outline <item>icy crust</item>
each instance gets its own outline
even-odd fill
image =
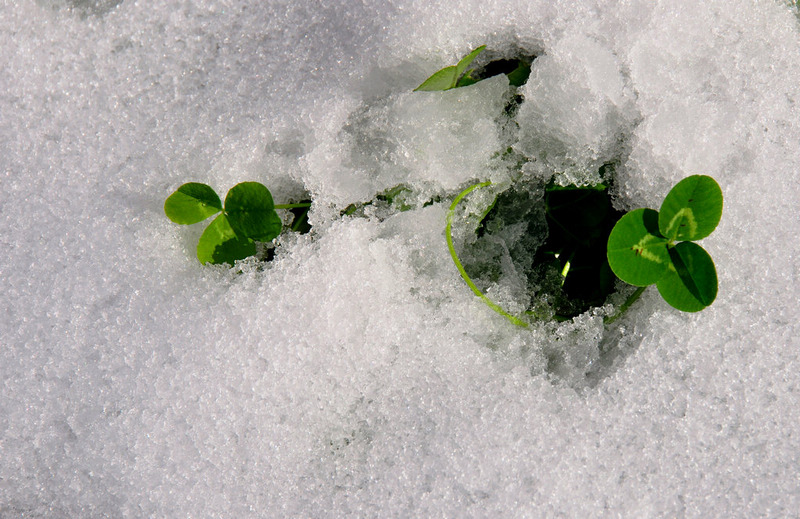
[[[548,179],[555,174],[555,181],[561,185],[591,185],[601,182],[598,172],[603,164],[619,161],[625,152],[625,138],[631,131],[637,116],[632,88],[612,50],[589,36],[572,34],[555,43],[545,55],[534,61],[530,77],[523,90],[526,99],[517,118],[520,128],[519,141],[513,146],[532,161],[524,166],[527,172]]]
[[[324,121],[314,135],[317,145],[302,159],[307,171],[307,182],[320,205],[331,204],[341,210],[351,203],[371,200],[376,194],[401,184],[413,186],[414,195],[420,202],[437,194],[451,193],[472,179],[501,176],[505,172],[498,157],[505,145],[501,140],[503,127],[498,124],[509,95],[508,81],[504,74],[476,84],[472,87],[434,93],[410,91],[417,85],[405,81],[403,92],[387,92],[382,96],[357,105],[340,103],[330,111],[331,118]],[[502,170],[493,175],[491,170]]]
[[[795,13],[778,2],[560,2],[358,3],[329,6],[312,3],[42,1],[0,6],[0,246],[0,517],[263,517],[306,516],[455,517],[622,516],[627,517],[792,516],[800,507],[797,485],[800,366],[797,346],[800,171],[800,41]],[[704,242],[719,269],[720,293],[714,305],[695,317],[677,313],[649,291],[614,328],[604,329],[600,309],[567,323],[515,328],[476,299],[453,267],[442,235],[449,196],[476,180],[508,181],[518,171],[492,154],[510,145],[531,160],[521,174],[540,179],[552,167],[563,181],[591,182],[598,162],[617,159],[616,203],[623,208],[656,206],[674,182],[690,174],[711,174],[722,186],[726,205],[718,231]],[[162,215],[163,199],[189,179],[209,183],[221,192],[243,179],[265,182],[279,200],[314,195],[313,235],[283,237],[274,263],[245,262],[232,269],[199,267],[192,255],[199,230],[177,228]],[[538,54],[516,132],[502,118],[507,86],[499,79],[438,96],[409,93],[424,77],[484,42],[502,54],[518,49]],[[408,182],[423,203],[409,211],[342,218],[340,210],[399,182]],[[525,306],[514,271],[507,268],[492,294],[505,304]]]

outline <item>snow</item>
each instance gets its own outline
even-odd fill
[[[800,510],[800,378],[798,289],[800,236],[800,33],[795,9],[778,1],[601,1],[315,2],[41,0],[0,6],[0,461],[0,517],[286,517],[791,516]],[[677,313],[650,288],[619,323],[604,329],[600,310],[566,323],[517,328],[488,308],[461,281],[443,239],[445,215],[452,197],[473,181],[510,182],[515,176],[496,153],[509,146],[534,159],[524,170],[526,177],[539,180],[559,168],[562,181],[591,182],[595,165],[619,159],[615,202],[620,208],[657,207],[670,187],[689,174],[711,174],[724,189],[725,207],[720,227],[702,243],[717,265],[721,290],[715,304],[699,314]],[[244,179],[265,182],[279,201],[311,195],[313,234],[281,237],[275,261],[265,266],[249,259],[233,269],[199,266],[193,252],[202,228],[176,226],[163,215],[163,200],[184,181],[207,182],[221,193]],[[484,43],[496,54],[538,53],[515,132],[499,123],[507,88],[502,77],[441,94],[410,91],[429,75]],[[404,213],[371,208],[364,217],[341,217],[340,211],[400,182],[412,186],[417,207]]]

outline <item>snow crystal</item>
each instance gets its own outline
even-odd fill
[[[325,2],[40,0],[0,5],[0,373],[0,517],[311,517],[790,516],[800,509],[798,436],[800,228],[800,53],[797,10],[781,2],[648,0],[586,1]],[[554,175],[559,182],[592,183],[603,163],[615,162],[614,203],[618,208],[657,207],[671,186],[690,174],[716,177],[726,197],[722,222],[703,244],[718,266],[718,301],[699,314],[679,314],[649,289],[621,320],[605,328],[601,317],[624,300],[624,292],[569,322],[516,327],[478,300],[455,270],[444,237],[445,215],[454,196],[475,181],[537,186]],[[233,268],[200,266],[193,253],[201,228],[174,226],[163,214],[163,200],[184,181],[207,182],[220,192],[245,179],[266,183],[278,201],[314,198],[311,234],[282,236],[270,264],[248,259]],[[514,125],[504,113],[513,93],[503,76],[444,93],[411,92],[426,77],[483,43],[489,56],[537,55]],[[518,268],[506,262],[490,291],[510,307],[527,303]],[[408,188],[409,211],[365,202],[400,184]],[[461,248],[470,234],[461,220],[454,233]],[[476,191],[465,210],[492,202]],[[354,215],[341,215],[350,204],[363,204]],[[522,170],[505,153],[526,158]],[[509,229],[504,246],[521,238]]]

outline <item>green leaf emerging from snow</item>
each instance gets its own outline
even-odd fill
[[[205,184],[192,182],[184,184],[177,189],[173,194],[166,199],[164,206],[165,213],[169,219],[178,224],[193,224],[204,220],[222,210],[222,204],[219,197],[211,187]]]
[[[466,71],[469,66],[477,57],[480,54],[486,49],[486,45],[481,45],[462,58],[456,66],[456,74],[459,78]]]
[[[607,254],[609,264],[617,277],[632,285],[639,286],[645,286],[655,283],[664,275],[670,264],[670,259],[667,249],[667,241],[658,231],[658,213],[651,209],[637,209],[626,214],[617,222],[609,236]]]
[[[259,241],[270,241],[279,235],[282,229],[282,221],[275,211],[273,199],[270,192],[264,185],[257,182],[244,182],[236,185],[228,191],[225,202],[225,213],[232,228],[242,236],[248,238]]]
[[[471,52],[459,61],[457,65],[443,68],[433,74],[413,91],[443,91],[462,86],[466,86],[477,82],[468,75],[462,77],[466,70],[479,54],[485,50],[486,46],[482,45]]]
[[[531,64],[523,61],[520,61],[516,69],[509,73],[508,74],[509,83],[513,86],[518,87],[524,85],[527,81],[530,75],[531,71]]]
[[[658,290],[666,302],[675,308],[687,312],[694,312],[702,310],[714,302],[717,294],[718,284],[715,266],[709,254],[699,245],[689,241],[681,243],[670,249],[671,265],[666,274],[657,283]]]
[[[453,66],[449,66],[436,72],[427,79],[413,91],[441,91],[448,90],[454,87],[457,81],[456,72],[456,68]]]
[[[197,249],[197,257],[202,264],[209,263],[215,264],[226,263],[233,265],[236,260],[243,259],[255,254],[256,250],[254,242],[248,238],[238,235],[230,225],[225,214],[221,214],[205,229],[199,241]]]

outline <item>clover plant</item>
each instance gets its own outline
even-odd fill
[[[536,254],[535,261],[545,268],[560,269],[560,289],[550,292],[547,298],[554,299],[552,318],[558,321],[569,319],[593,306],[601,305],[611,292],[612,283],[605,271],[609,270],[622,281],[638,287],[619,308],[617,313],[604,319],[605,324],[613,323],[637,300],[648,285],[655,284],[665,301],[680,311],[697,312],[712,304],[717,294],[717,278],[715,266],[707,252],[694,242],[709,235],[719,223],[722,211],[722,191],[712,177],[696,175],[680,181],[665,198],[659,212],[651,209],[638,209],[621,216],[608,205],[606,184],[580,188],[573,186],[564,188],[548,185],[545,191],[546,218],[549,229],[548,238]],[[467,285],[489,307],[517,326],[529,326],[526,317],[540,318],[548,314],[532,310],[522,315],[512,315],[482,293],[468,273],[457,254],[453,243],[452,226],[460,202],[474,190],[491,186],[492,182],[482,182],[468,187],[454,199],[446,215],[445,237],[452,260]],[[498,197],[482,215],[481,225],[497,207]],[[598,249],[604,250],[598,258]]]
[[[677,309],[688,312],[700,311],[713,303],[717,294],[718,284],[715,266],[709,254],[699,245],[693,242],[708,236],[717,226],[722,215],[723,199],[721,189],[715,180],[708,176],[694,175],[684,179],[674,186],[664,200],[659,211],[645,208],[629,212],[617,222],[608,239],[608,261],[615,274],[625,282],[635,286],[644,287],[654,284],[665,301]]]
[[[534,272],[533,284],[545,287],[544,300],[551,300],[549,311],[531,310],[518,317],[507,312],[478,289],[456,253],[453,241],[452,226],[459,203],[473,191],[491,186],[492,182],[479,182],[468,187],[456,196],[447,211],[445,233],[450,255],[461,276],[474,293],[492,309],[516,325],[528,326],[530,318],[550,317],[556,320],[568,319],[604,302],[613,289],[613,276],[639,288],[622,304],[616,314],[605,318],[606,325],[619,318],[638,298],[647,286],[654,284],[667,303],[682,311],[696,312],[712,304],[717,294],[717,278],[714,264],[707,252],[695,242],[709,235],[719,223],[722,211],[722,191],[710,176],[694,175],[679,182],[667,195],[658,212],[652,209],[638,209],[622,215],[611,207],[607,181],[594,186],[558,186],[552,181],[545,187],[544,200],[548,237],[535,254],[534,263],[542,268]],[[181,185],[165,202],[164,211],[171,220],[180,224],[195,224],[217,214],[199,239],[196,255],[201,263],[229,263],[256,254],[256,242],[270,242],[282,232],[283,224],[275,209],[288,209],[294,213],[293,231],[308,232],[307,214],[310,203],[275,205],[268,189],[258,182],[243,182],[230,189],[223,204],[211,186],[194,182]],[[528,80],[534,56],[522,56],[518,59],[493,61],[477,70],[466,70],[487,47],[482,45],[469,53],[455,65],[441,69],[424,81],[415,91],[443,91],[466,86],[500,73],[506,74],[512,87],[520,87]],[[401,184],[376,195],[376,200],[351,205],[341,212],[343,216],[359,213],[367,206],[380,203],[402,212],[413,207],[406,201],[411,189]],[[482,213],[477,231],[479,238],[504,199],[515,196],[511,191],[496,198]],[[518,95],[512,97],[505,113],[512,118],[523,98]],[[557,272],[555,287],[546,288],[552,272]],[[605,172],[614,170],[610,164],[600,169],[601,178],[606,179]],[[510,147],[505,154],[512,157],[513,151]]]
[[[254,255],[256,251],[255,242],[268,242],[277,237],[283,229],[283,224],[275,209],[287,209],[308,208],[310,203],[275,205],[270,192],[264,185],[257,182],[242,182],[230,189],[226,195],[224,207],[217,193],[207,184],[190,182],[182,185],[165,200],[164,210],[168,218],[176,223],[185,225],[198,223],[216,214],[220,213],[208,226],[200,237],[197,248],[197,256],[200,262],[216,264],[227,263],[232,265],[234,261]]]
[[[452,225],[460,202],[473,191],[491,186],[491,182],[479,182],[468,187],[454,198],[447,215],[445,234],[453,262],[470,289],[489,307],[516,325],[527,326],[529,318],[550,318],[561,321],[575,317],[592,306],[601,305],[614,288],[614,277],[606,258],[606,242],[611,229],[622,214],[611,208],[608,182],[593,186],[560,186],[551,181],[545,188],[543,222],[529,221],[526,232],[540,233],[542,224],[547,227],[547,240],[536,249],[529,249],[538,240],[525,240],[518,244],[520,257],[529,258],[534,255],[534,269],[522,264],[520,270],[527,275],[529,284],[540,288],[533,309],[520,316],[511,315],[482,293],[470,276],[470,272],[484,272],[486,264],[464,265],[455,250],[452,234]],[[426,80],[417,90],[444,90],[468,85],[498,74],[506,74],[510,86],[516,89],[524,85],[530,76],[532,63],[536,56],[523,53],[512,59],[498,59],[459,77],[486,46],[482,46],[469,53],[457,66],[443,69]],[[504,211],[519,213],[520,203],[523,207],[531,193],[501,188],[501,192],[482,213],[476,233],[479,240],[486,234],[501,230],[513,216]],[[525,98],[515,90],[503,112],[512,121]],[[499,155],[510,164],[516,161],[519,169],[526,160],[509,148]],[[610,177],[614,167],[609,163],[600,169],[601,178]],[[521,220],[513,225],[526,224]]]

